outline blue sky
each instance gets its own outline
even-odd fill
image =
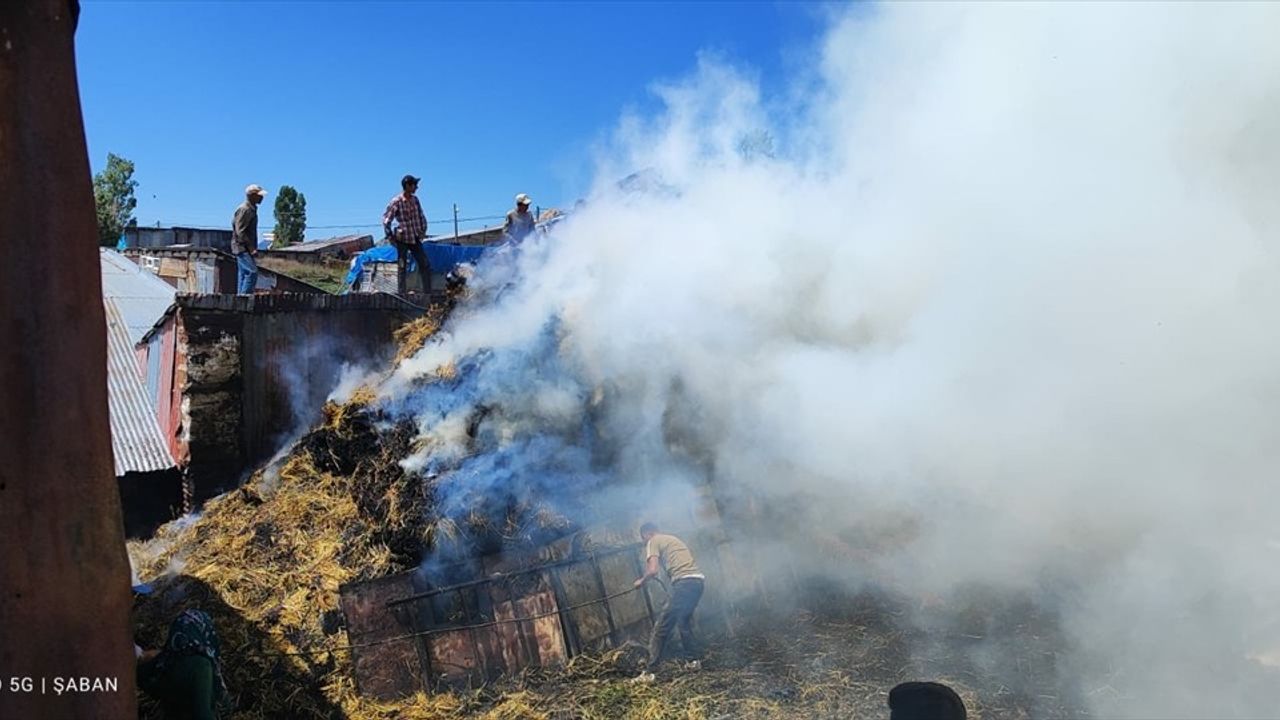
[[[783,2],[627,3],[84,2],[76,41],[80,87],[92,169],[99,172],[110,150],[137,163],[139,224],[226,226],[246,184],[257,182],[273,192],[290,183],[308,196],[309,238],[375,229],[326,226],[373,225],[406,171],[425,177],[420,193],[435,235],[450,226],[453,202],[464,217],[504,214],[516,192],[528,192],[541,207],[572,205],[591,181],[591,149],[628,109],[652,110],[651,84],[691,73],[699,51],[710,51],[757,72],[766,91],[778,87],[811,49],[825,14],[819,5]]]

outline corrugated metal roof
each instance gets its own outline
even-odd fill
[[[435,235],[429,235],[425,240],[429,242],[450,242],[454,239],[465,239],[479,236],[492,235],[496,237],[500,237],[502,232],[502,225],[497,225],[465,230],[461,230],[456,236],[450,231]],[[447,225],[447,221],[441,221],[438,225],[443,224]]]
[[[164,439],[153,407],[144,386],[126,321],[116,302],[110,298],[104,298],[108,335],[108,379],[110,424],[116,475],[121,476],[129,472],[151,472],[168,470],[176,465]]]
[[[173,303],[176,293],[175,288],[151,273],[141,268],[122,254],[107,248],[100,248],[100,259],[103,296],[115,303],[125,324],[131,345],[138,343],[151,327],[159,321]]]
[[[273,248],[270,252],[301,253],[321,252],[328,249],[367,240],[368,247],[373,245],[373,236],[366,234],[355,234],[315,240],[309,240],[299,244],[278,248]]]

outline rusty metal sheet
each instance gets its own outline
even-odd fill
[[[365,588],[380,587],[371,583],[344,589],[343,611],[360,615],[348,620],[353,637],[370,632],[380,623],[393,625],[398,632],[419,632],[418,661],[421,688],[431,690],[441,686],[473,686],[525,668],[562,664],[578,653],[600,651],[646,637],[652,624],[651,605],[644,594],[627,592],[640,569],[637,547],[627,547],[579,556],[572,554],[572,543],[558,550],[554,543],[532,556],[482,559],[476,573],[454,578],[455,585],[433,588],[413,572],[383,580],[400,583],[396,592],[383,592],[378,599],[385,604],[381,614],[347,601],[347,594],[372,596]],[[358,683],[362,693],[376,678],[395,692],[405,692],[404,668],[411,668],[407,650],[397,654],[365,653],[360,663],[395,663],[402,673],[357,664]],[[543,561],[531,567],[527,563],[538,558]]]
[[[568,658],[564,634],[561,628],[554,593],[543,581],[541,588],[512,599],[508,597],[505,588],[495,587],[494,594],[504,599],[494,602],[494,619],[498,621],[514,620],[518,618],[534,618],[521,622],[508,622],[495,626],[501,660],[507,672],[515,672],[527,667],[549,666],[563,664]]]
[[[418,639],[390,640],[413,631],[413,622],[406,614],[390,609],[387,603],[415,592],[411,574],[401,574],[371,581],[343,586],[340,590],[340,607],[346,621],[348,640],[354,646],[370,643],[381,643],[365,647],[356,647],[352,652],[352,662],[357,689],[361,694],[381,699],[393,699],[407,696],[422,688],[425,678],[429,677],[429,667],[424,663]]]
[[[601,604],[582,605],[598,600],[603,596],[592,569],[587,563],[579,563],[555,569],[555,572],[564,590],[564,602],[566,607],[582,606],[564,613],[574,625],[573,631],[579,644],[577,652],[595,652],[610,648],[611,642],[611,630],[606,608]]]
[[[450,685],[471,684],[482,680],[484,675],[481,652],[477,652],[474,636],[475,631],[465,630],[445,631],[430,635],[427,642],[430,654],[430,662],[433,669],[432,681]]]
[[[620,596],[609,601],[609,608],[618,636],[618,644],[631,640],[646,641],[652,627],[652,619],[649,606],[641,592],[632,592]],[[597,560],[604,581],[606,593],[610,595],[626,591],[632,587],[634,581],[642,571],[639,561],[639,552],[625,552],[602,557]]]

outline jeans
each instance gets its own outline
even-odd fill
[[[399,288],[401,294],[403,294],[407,280],[405,276],[408,256],[412,254],[422,283],[423,292],[427,294],[431,293],[431,270],[425,252],[420,243],[396,243],[398,254],[399,275],[400,279]]]
[[[257,283],[258,269],[256,262],[249,252],[235,254],[237,265],[237,294],[252,294]]]
[[[675,629],[679,628],[686,659],[696,659],[700,657],[700,648],[694,635],[692,624],[692,616],[704,592],[704,581],[696,578],[686,578],[674,582],[666,605],[659,614],[655,622],[650,640],[648,666],[651,671],[660,663],[666,643]]]

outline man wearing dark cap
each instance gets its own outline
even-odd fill
[[[948,686],[934,682],[905,682],[894,687],[889,693],[888,704],[890,711],[890,720],[966,720],[967,712],[964,703],[957,693]]]
[[[430,267],[421,243],[427,233],[427,221],[416,194],[420,178],[407,174],[402,180],[402,192],[392,199],[384,212],[382,223],[386,235],[398,250],[399,278],[399,293],[404,294],[405,277],[407,257],[411,254],[414,259],[421,279],[424,293],[430,294],[431,288]]]

